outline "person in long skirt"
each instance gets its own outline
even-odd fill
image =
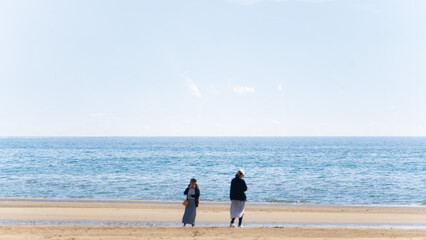
[[[244,170],[240,169],[235,176],[235,177],[231,182],[230,193],[231,205],[230,210],[230,214],[231,218],[230,227],[235,227],[234,222],[237,217],[239,220],[238,227],[241,227],[243,218],[246,200],[245,190],[246,192],[247,190],[247,186],[244,180],[243,179],[245,175]]]
[[[186,224],[190,224],[193,226],[195,225],[195,221],[197,209],[199,202],[200,191],[195,178],[190,179],[190,183],[184,192],[184,195],[188,196],[187,197],[188,204],[185,208],[185,211],[182,220],[183,226],[186,226]]]

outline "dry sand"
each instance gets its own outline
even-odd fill
[[[176,239],[325,239],[419,239],[426,240],[426,208],[333,207],[303,206],[255,205],[248,204],[244,220],[246,227],[241,229],[227,227],[229,220],[229,204],[208,204],[201,202],[197,217],[197,227],[178,227],[183,213],[183,206],[179,203],[162,203],[139,201],[111,201],[105,200],[97,201],[75,200],[57,201],[59,200],[0,199],[0,221],[7,225],[0,226],[0,239]],[[104,223],[153,224],[158,226],[95,226]],[[10,221],[18,223],[24,223],[33,222],[38,224],[69,223],[78,223],[82,225],[12,225]],[[415,229],[399,229],[401,225],[408,227],[417,225],[423,227]],[[394,226],[392,230],[389,226]]]
[[[103,239],[193,239],[204,239],[208,240],[219,239],[374,239],[378,240],[391,239],[407,239],[426,240],[426,230],[406,230],[384,229],[353,229],[329,228],[325,229],[321,228],[262,228],[264,227],[245,228],[205,227],[186,228],[180,227],[149,227],[97,226],[0,226],[0,240],[31,239],[31,240],[46,239],[84,239],[88,240]]]

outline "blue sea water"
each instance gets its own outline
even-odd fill
[[[194,177],[198,179],[202,201],[228,201],[230,182],[239,167],[246,171],[247,194],[248,201],[259,202],[360,205],[424,205],[426,201],[426,137],[420,137],[59,137],[25,138],[6,137],[0,139],[0,197],[74,198],[109,199],[181,200],[190,178]]]

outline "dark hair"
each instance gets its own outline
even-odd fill
[[[191,178],[190,182],[193,183],[191,182],[195,183],[195,188],[198,189],[198,187],[197,180],[195,178]]]

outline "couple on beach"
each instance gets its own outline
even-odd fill
[[[230,214],[231,218],[230,227],[235,227],[234,223],[236,218],[240,219],[239,220],[238,227],[241,227],[244,213],[246,198],[245,191],[247,191],[247,185],[243,179],[245,175],[244,171],[241,168],[236,174],[234,180],[233,178],[231,182],[230,193],[231,204],[230,209]],[[195,225],[195,221],[197,209],[199,202],[200,191],[196,179],[192,178],[190,181],[190,183],[184,192],[187,197],[184,203],[185,207],[185,211],[182,219],[183,227],[187,224]]]

